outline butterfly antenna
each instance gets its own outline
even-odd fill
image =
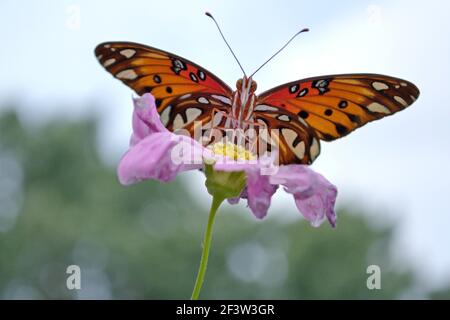
[[[214,17],[213,17],[211,13],[207,12],[205,12],[205,16],[206,15],[212,19],[216,25],[224,41],[228,47],[231,52],[233,56],[237,62],[245,77],[246,77],[246,74],[241,64],[233,51],[230,46],[223,34],[217,22]]]
[[[300,34],[304,32],[308,32],[310,30],[307,28],[305,28],[296,33],[296,34],[289,39],[290,40],[274,54],[264,63],[254,72],[252,73],[250,77],[252,77],[262,68],[277,55],[286,47],[287,47],[290,42]]]

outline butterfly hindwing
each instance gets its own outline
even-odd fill
[[[138,94],[151,93],[154,97],[163,123],[170,129],[192,127],[192,121],[206,121],[210,118],[214,108],[226,111],[230,108],[230,101],[232,90],[224,82],[207,70],[188,60],[168,52],[140,44],[127,42],[107,42],[96,46],[95,55],[104,68],[115,77],[130,87]]]
[[[189,131],[190,135],[198,140],[199,136],[204,134],[206,130],[213,129],[218,126],[224,126],[226,118],[224,115],[228,115],[231,109],[231,100],[221,95],[200,92],[188,94],[175,98],[170,104],[166,106],[160,114],[161,122],[171,131],[175,131],[182,129]],[[195,125],[201,125],[198,132],[195,132]]]
[[[275,108],[265,105],[258,105],[254,112],[254,119],[258,124],[263,126],[267,133],[263,130],[260,131],[260,139],[265,140],[269,144],[273,146],[278,150],[279,164],[289,164],[293,163],[310,164],[316,159],[320,152],[320,144],[319,139],[314,130],[303,121],[296,121],[297,117],[286,110]]]

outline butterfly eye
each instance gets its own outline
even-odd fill
[[[252,81],[250,90],[252,93],[256,91],[257,87],[257,83],[254,81]]]
[[[236,87],[238,90],[242,88],[242,79],[238,79],[236,83]]]

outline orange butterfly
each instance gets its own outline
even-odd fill
[[[186,59],[165,51],[140,44],[127,42],[108,42],[97,45],[95,54],[100,63],[112,74],[140,95],[150,92],[155,98],[162,123],[170,130],[186,129],[194,136],[194,123],[201,123],[204,128],[210,125],[232,128],[244,128],[254,123],[270,130],[277,129],[281,133],[278,138],[279,163],[284,164],[298,163],[311,164],[320,153],[320,140],[330,141],[344,136],[369,122],[395,113],[411,105],[419,96],[419,89],[410,82],[392,77],[374,74],[351,74],[323,76],[294,81],[277,87],[257,95],[255,93],[257,86],[251,75],[238,80],[234,91],[216,76],[200,66]],[[282,50],[297,34],[308,30],[304,29],[295,35],[277,52],[266,63]]]

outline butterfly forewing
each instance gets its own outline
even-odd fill
[[[124,42],[106,42],[97,46],[95,53],[98,60],[114,77],[120,80],[140,95],[150,93],[154,96],[163,124],[171,130],[183,128],[193,130],[193,121],[209,122],[214,109],[222,110],[229,113],[232,90],[224,82],[207,70],[188,60],[168,52],[136,43]]]
[[[371,121],[393,114],[405,108],[413,103],[419,95],[419,91],[415,85],[407,81],[387,76],[372,74],[351,74],[347,75],[335,75],[312,78],[291,82],[262,93],[258,98],[257,105],[268,106],[288,112],[294,121],[301,121],[305,123],[315,131],[320,139],[330,141],[341,137]]]

